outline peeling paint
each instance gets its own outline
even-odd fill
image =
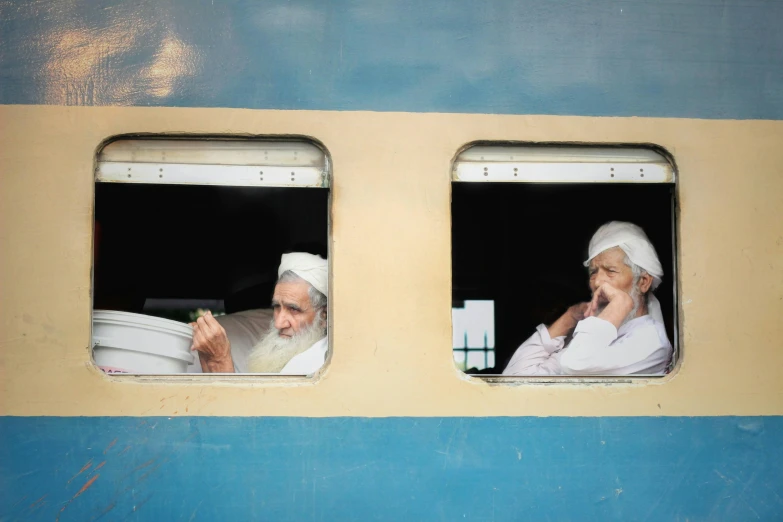
[[[77,498],[78,497],[91,487],[94,482],[98,479],[100,475],[96,474],[86,482],[80,490],[74,495],[73,499]]]
[[[93,484],[99,477],[101,475],[97,474],[88,480],[76,494],[62,506],[58,513],[56,517],[55,522],[59,522],[60,518],[62,514],[71,503],[89,489]]]
[[[47,496],[48,495],[44,495],[31,504],[29,506],[30,509],[32,509],[42,503]]]
[[[104,455],[116,444],[118,439],[116,438],[113,440],[112,440],[110,444],[104,449],[103,453]]]
[[[67,485],[85,471],[91,467],[93,460],[94,459],[90,459],[76,474],[67,481]]]

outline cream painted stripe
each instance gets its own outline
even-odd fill
[[[89,108],[0,106],[1,237],[0,298],[0,366],[2,370],[2,413],[8,415],[230,415],[349,416],[456,416],[770,415],[783,414],[783,349],[783,146],[783,122],[621,118],[157,108]],[[331,330],[334,352],[331,364],[319,383],[291,386],[203,381],[176,384],[111,382],[88,364],[93,161],[96,148],[105,137],[130,132],[301,134],[313,136],[327,145],[334,161]],[[683,365],[675,375],[646,385],[492,386],[462,377],[451,363],[449,166],[457,150],[476,139],[660,144],[674,155],[680,171],[680,232]]]

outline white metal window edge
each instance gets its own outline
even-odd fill
[[[138,139],[120,139],[107,145],[99,154],[95,181],[128,183],[295,187],[329,187],[329,163],[324,151],[312,143],[295,140],[271,141],[267,140],[171,139],[142,138]]]
[[[209,165],[121,162],[100,162],[96,175],[96,181],[103,182],[176,184],[246,186],[303,187],[329,187],[328,178],[321,168],[313,167],[252,166],[242,165]]]
[[[554,183],[671,183],[675,181],[675,174],[671,165],[662,155],[648,149],[570,147],[512,146],[476,146],[465,150],[457,158],[453,167],[452,180],[456,182],[531,182]]]

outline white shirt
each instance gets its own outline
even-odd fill
[[[642,374],[665,374],[670,360],[672,349],[663,324],[646,315],[634,319],[621,326],[619,330],[611,323],[597,317],[586,318],[577,324],[571,342],[565,347],[565,336],[550,338],[548,330],[543,324],[538,326],[536,332],[517,349],[502,375],[534,376],[539,375],[619,375]]]
[[[315,373],[323,366],[328,348],[328,337],[324,337],[302,353],[296,355],[281,369],[280,374],[291,375],[307,375]]]
[[[255,309],[215,317],[216,321],[224,328],[231,346],[231,355],[236,373],[247,373],[249,356],[253,348],[268,330],[273,316],[273,311],[269,309]],[[194,363],[187,367],[187,373],[202,373],[198,352],[194,351]]]

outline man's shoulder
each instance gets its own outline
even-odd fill
[[[645,315],[632,320],[621,328],[619,334],[619,338],[637,341],[644,341],[664,347],[670,347],[671,345],[667,336],[664,324],[649,315]]]

